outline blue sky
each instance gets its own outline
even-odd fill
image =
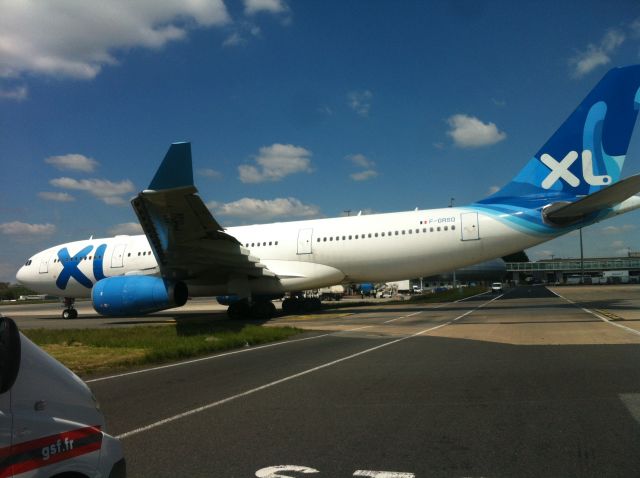
[[[447,206],[452,196],[457,206],[477,200],[511,179],[609,68],[640,62],[640,5],[636,0],[567,2],[398,1],[184,0],[142,1],[0,0],[0,270],[0,281],[12,281],[16,270],[32,253],[59,242],[138,231],[129,199],[148,185],[171,141],[191,140],[196,183],[205,202],[223,225],[336,216],[346,211],[384,212]],[[588,256],[622,255],[640,249],[640,211],[584,229],[585,251]],[[578,256],[578,237],[571,235],[529,250],[532,259]],[[622,176],[640,172],[640,134],[636,130]]]

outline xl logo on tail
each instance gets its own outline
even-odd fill
[[[579,155],[576,151],[571,151],[559,162],[548,154],[543,154],[540,158],[541,162],[547,166],[551,171],[541,184],[544,189],[549,189],[561,178],[565,180],[571,187],[578,187],[581,180],[568,169],[577,159]],[[582,171],[584,179],[589,185],[596,186],[603,186],[611,183],[611,177],[608,175],[594,175],[593,169],[592,154],[590,150],[583,150],[581,155],[582,159]]]

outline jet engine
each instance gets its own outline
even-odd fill
[[[136,276],[121,276],[105,278],[97,282],[92,289],[92,305],[99,314],[109,316],[124,316],[141,315],[184,305],[188,297],[187,286],[182,282],[169,282],[159,277],[138,275]]]

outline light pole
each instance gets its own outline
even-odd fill
[[[580,284],[584,284],[584,266],[583,247],[582,228],[579,229],[580,243],[580,268],[581,272],[580,277]]]

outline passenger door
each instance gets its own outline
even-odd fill
[[[312,242],[313,228],[307,228],[305,229],[300,229],[298,235],[298,240],[297,253],[298,255],[307,254],[312,254]]]
[[[468,212],[466,213],[461,213],[461,240],[464,241],[473,240],[477,240],[481,237],[479,235],[478,212]]]

